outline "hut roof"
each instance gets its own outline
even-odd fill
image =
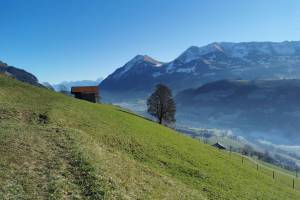
[[[98,93],[98,87],[96,86],[81,86],[79,87],[72,87],[71,90],[72,93]]]
[[[226,147],[222,144],[218,142],[212,145],[213,146],[220,149],[226,149]]]

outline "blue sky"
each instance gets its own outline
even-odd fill
[[[36,75],[40,80],[55,83],[65,80],[74,80],[95,79],[106,76],[138,54],[146,54],[161,61],[171,61],[191,45],[201,46],[216,41],[271,41],[300,40],[300,0],[294,0],[105,0],[0,0],[0,60],[29,71]]]

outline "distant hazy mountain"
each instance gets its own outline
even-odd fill
[[[71,89],[71,87],[76,86],[98,86],[103,79],[104,78],[100,78],[94,81],[95,80],[89,80],[73,81],[65,81],[61,83],[52,85],[53,88],[57,91],[61,89],[61,87],[65,87],[69,92]]]
[[[245,79],[249,80],[258,79],[272,79],[295,78],[300,78],[300,42],[295,42],[282,42],[278,43],[272,42],[254,42],[232,43],[223,42],[219,43],[213,43],[203,47],[192,46],[182,53],[179,57],[172,61],[167,63],[163,63],[148,56],[137,56],[106,78],[100,85],[101,89],[109,95],[121,97],[127,97],[134,96],[143,97],[150,92],[156,83],[164,83],[171,87],[175,92],[192,87],[197,87],[203,84],[213,81],[227,79]]]
[[[249,81],[240,80],[232,81],[223,80],[206,84],[196,89],[190,89],[182,91],[176,96],[177,110],[177,119],[178,123],[197,127],[210,128],[217,128],[234,130],[236,134],[264,139],[277,143],[299,144],[300,140],[300,136],[299,132],[300,128],[300,80],[271,80]]]
[[[0,61],[0,73],[2,73],[15,78],[20,81],[22,81],[33,85],[40,86],[42,86],[39,83],[37,78],[32,74],[23,70],[9,65]]]

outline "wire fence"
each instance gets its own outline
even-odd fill
[[[300,179],[298,176],[298,172],[295,171],[294,175],[291,171],[289,172],[284,172],[287,170],[281,169],[278,167],[273,167],[262,164],[258,161],[249,157],[238,154],[235,155],[239,155],[241,164],[247,167],[250,167],[257,170],[258,173],[261,173],[272,178],[274,180],[286,185],[291,188],[295,190],[300,190]]]

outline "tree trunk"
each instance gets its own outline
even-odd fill
[[[159,120],[159,124],[162,124],[162,117],[160,117]]]

